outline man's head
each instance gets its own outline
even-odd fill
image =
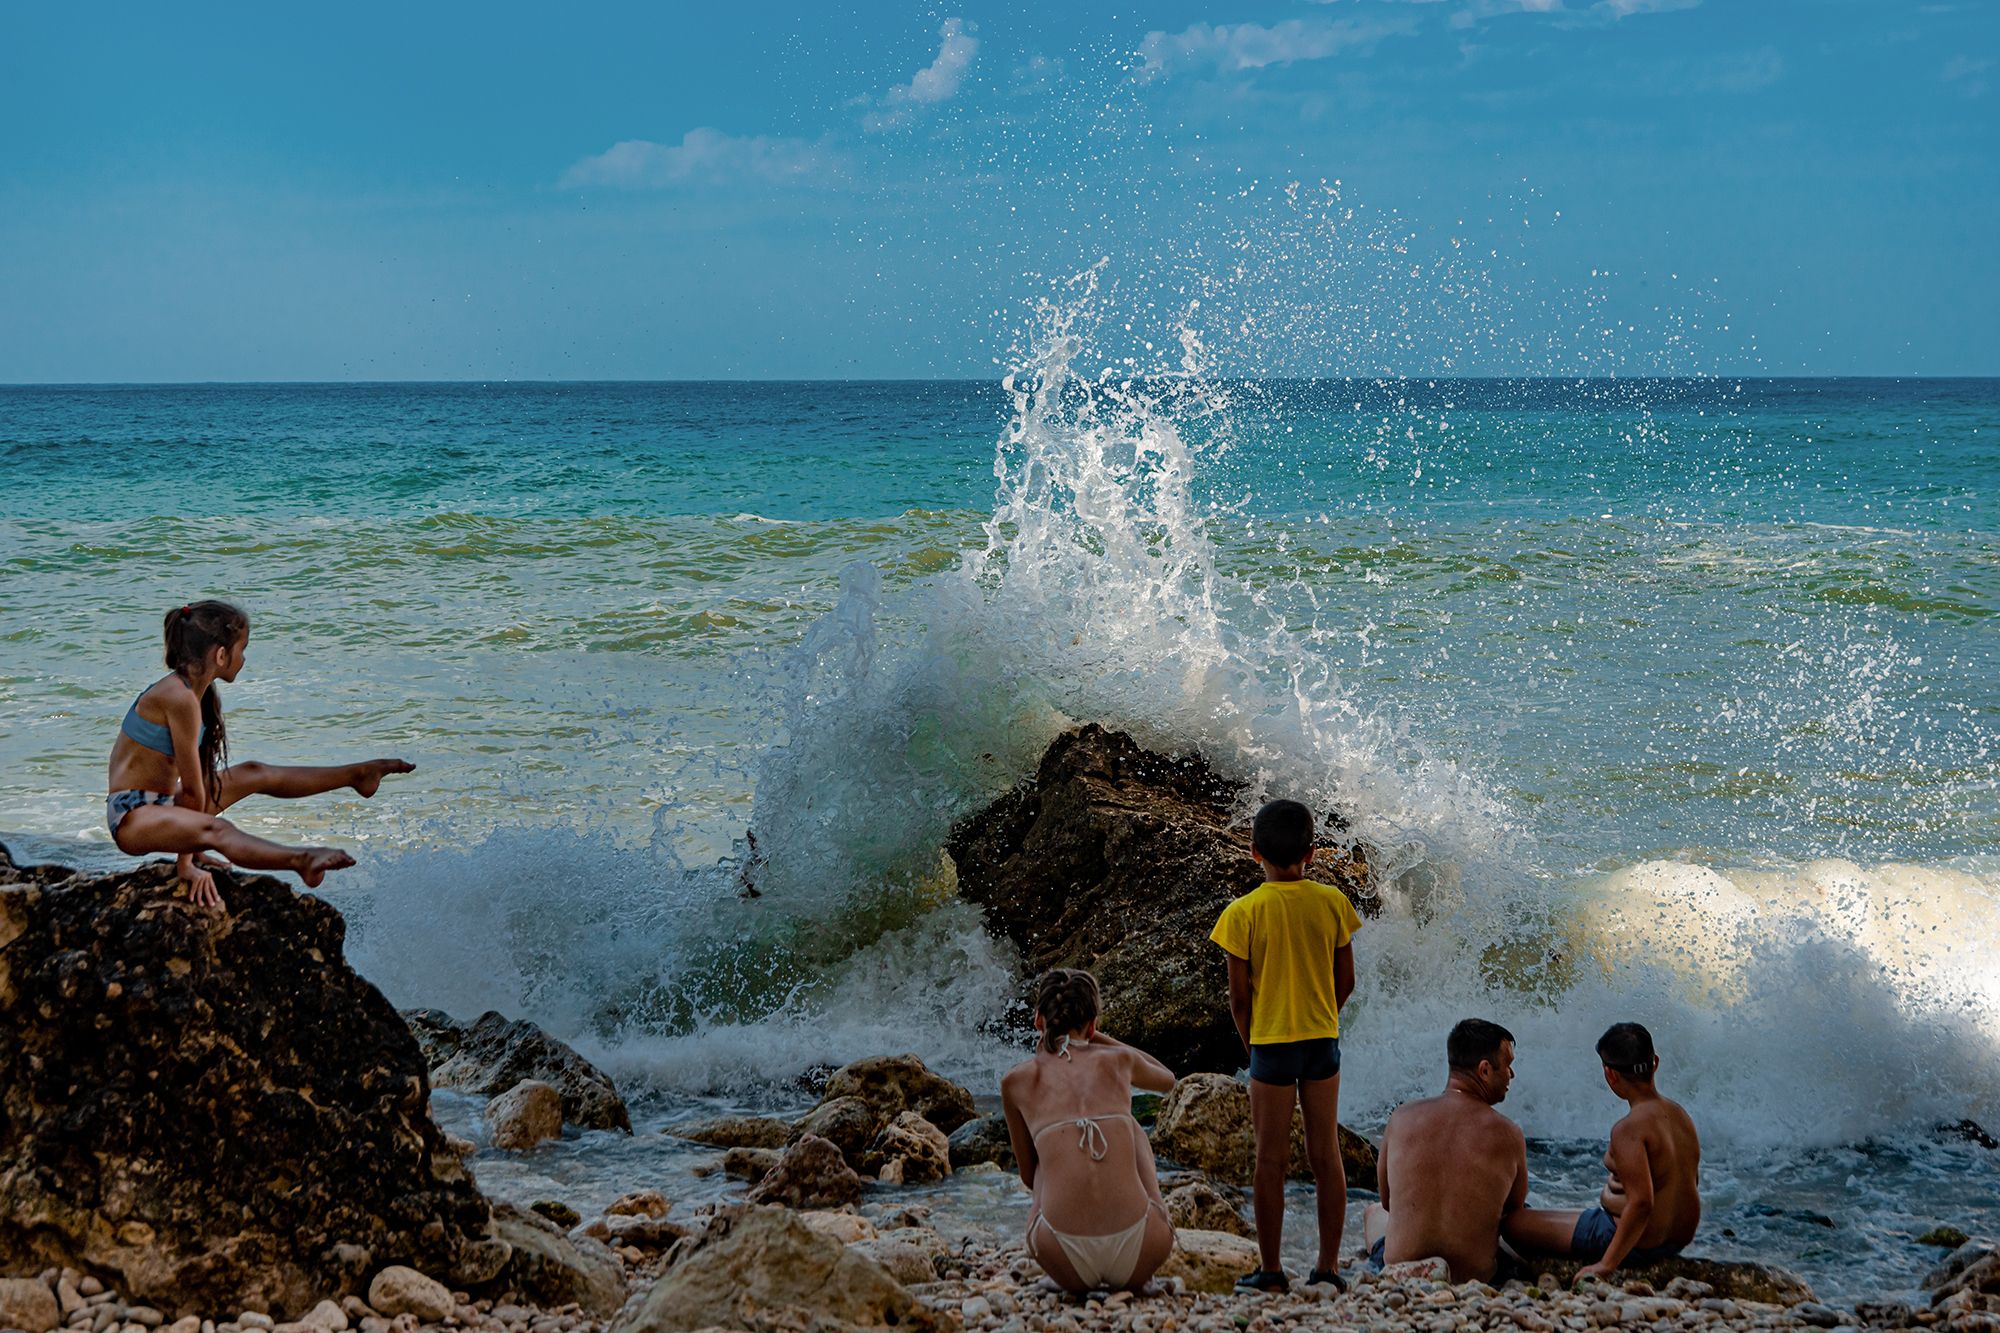
[[[1253,852],[1267,867],[1286,869],[1301,867],[1310,859],[1313,850],[1314,822],[1310,810],[1300,802],[1280,799],[1265,804],[1256,815],[1253,826]]]
[[[1447,1039],[1448,1063],[1453,1084],[1493,1105],[1503,1101],[1513,1077],[1514,1040],[1511,1033],[1499,1025],[1483,1019],[1467,1018],[1455,1025]]]
[[[1598,1041],[1596,1049],[1603,1064],[1607,1085],[1616,1093],[1624,1097],[1628,1090],[1651,1089],[1659,1063],[1650,1032],[1639,1023],[1623,1022],[1611,1026]]]

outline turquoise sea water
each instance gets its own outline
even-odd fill
[[[973,1081],[1005,1064],[1006,956],[951,899],[935,853],[941,829],[1024,774],[1061,724],[1093,716],[1208,757],[1260,786],[1339,802],[1382,856],[1393,889],[1350,1027],[1348,1113],[1365,1123],[1434,1081],[1442,1030],[1475,1008],[1516,1028],[1524,1072],[1509,1108],[1540,1141],[1546,1179],[1571,1184],[1608,1117],[1588,1043],[1610,1018],[1644,1016],[1713,1144],[1718,1241],[1799,1263],[1835,1291],[1908,1285],[1924,1259],[1905,1238],[1934,1219],[2000,1225],[1993,1155],[1928,1137],[1935,1121],[2000,1116],[2000,381],[1818,380],[1137,382],[1037,365],[1001,384],[509,384],[0,388],[0,839],[38,855],[116,864],[101,825],[104,757],[128,699],[157,676],[160,614],[197,595],[232,596],[254,617],[248,669],[226,698],[237,756],[285,761],[400,753],[421,766],[368,804],[349,797],[242,809],[254,832],[351,846],[364,864],[327,892],[355,921],[355,959],[396,1000],[535,1016],[600,1055],[665,1118],[696,1101],[768,1105],[814,1059],[916,1048]],[[746,863],[766,892],[751,906],[734,894]]]

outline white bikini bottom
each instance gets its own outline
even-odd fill
[[[1080,1280],[1089,1288],[1119,1289],[1128,1285],[1138,1265],[1150,1213],[1161,1205],[1148,1198],[1146,1209],[1134,1224],[1115,1233],[1086,1236],[1070,1235],[1057,1230],[1039,1213],[1026,1238],[1030,1255],[1039,1259],[1035,1241],[1035,1227],[1043,1228],[1055,1239]]]

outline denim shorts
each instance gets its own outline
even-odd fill
[[[1615,1234],[1618,1219],[1600,1207],[1593,1207],[1580,1215],[1572,1237],[1570,1258],[1593,1264],[1604,1256]],[[1676,1245],[1632,1250],[1622,1262],[1621,1267],[1641,1267],[1677,1256],[1681,1250]]]
[[[1293,1042],[1252,1045],[1250,1049],[1249,1077],[1253,1080],[1270,1084],[1293,1085],[1332,1078],[1340,1072],[1339,1039],[1329,1037]]]

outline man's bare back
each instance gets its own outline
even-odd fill
[[[1497,1272],[1502,1218],[1525,1202],[1528,1186],[1524,1136],[1518,1126],[1494,1109],[1512,1078],[1513,1043],[1508,1037],[1472,1068],[1454,1067],[1443,1095],[1405,1104],[1393,1113],[1384,1131],[1378,1157],[1379,1206],[1369,1211],[1369,1241],[1382,1240],[1381,1262],[1396,1263],[1436,1256],[1448,1260],[1454,1281],[1492,1278]]]
[[[1603,1160],[1609,1176],[1598,1203],[1615,1218],[1623,1215],[1629,1195],[1618,1174],[1617,1159],[1622,1155],[1631,1160],[1634,1147],[1642,1149],[1650,1177],[1652,1212],[1638,1242],[1639,1248],[1684,1247],[1693,1239],[1701,1216],[1699,1189],[1700,1144],[1693,1120],[1680,1105],[1662,1096],[1639,1102],[1612,1128],[1611,1145]]]

